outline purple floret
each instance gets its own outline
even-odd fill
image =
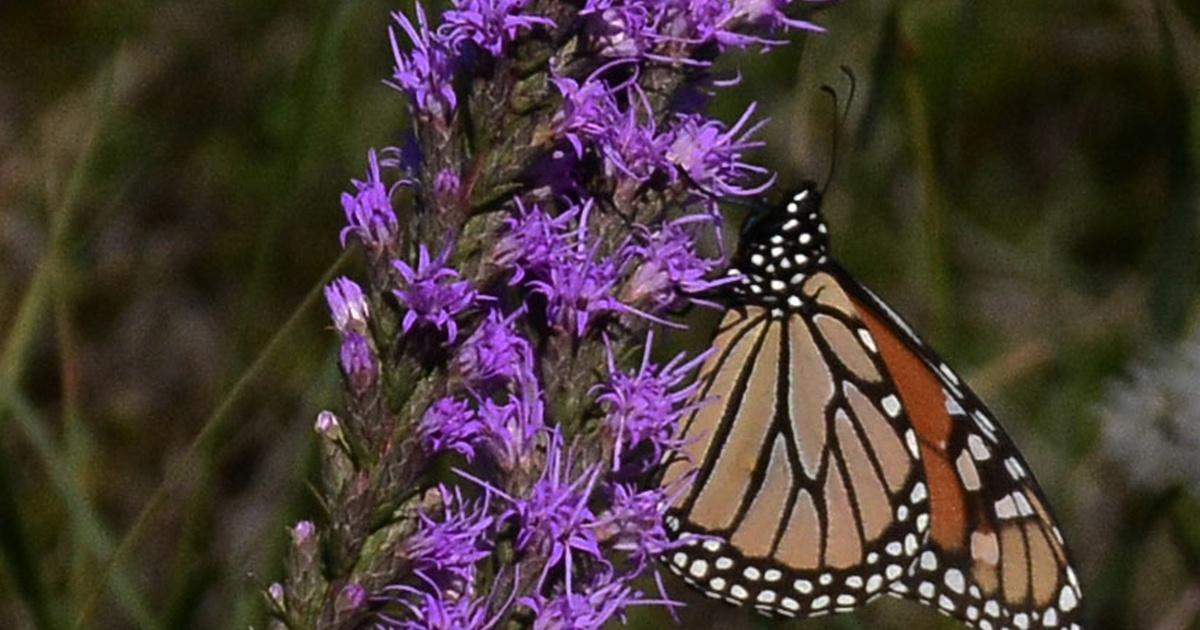
[[[444,23],[438,31],[456,48],[464,42],[469,41],[494,56],[500,56],[507,44],[515,40],[521,31],[531,29],[537,26],[553,27],[555,22],[545,17],[521,14],[528,2],[524,0],[455,0],[453,9],[446,11],[443,15]]]
[[[419,259],[415,268],[402,260],[393,260],[393,266],[400,275],[405,287],[392,291],[396,298],[407,310],[402,321],[402,331],[406,334],[418,324],[424,322],[446,332],[450,343],[456,339],[458,330],[455,317],[475,304],[481,297],[471,286],[468,281],[460,280],[459,272],[445,265],[450,249],[445,249],[438,257],[431,259],[427,248],[422,244],[419,249]]]
[[[524,312],[519,310],[506,318],[499,309],[492,309],[486,318],[460,348],[455,359],[455,365],[459,372],[472,387],[480,388],[522,377],[531,377],[533,369],[533,353],[529,344],[516,329],[514,320]]]
[[[711,215],[690,215],[664,224],[655,231],[645,226],[637,226],[633,240],[624,247],[622,255],[629,258],[635,270],[622,295],[625,302],[642,307],[651,312],[662,312],[689,302],[712,305],[711,301],[705,297],[719,287],[737,280],[729,276],[710,277],[723,266],[722,258],[705,258],[696,253],[696,244],[691,234],[684,226],[693,223],[716,222]]]
[[[474,459],[476,453],[475,444],[480,440],[484,427],[480,421],[476,412],[467,401],[452,397],[447,397],[435,401],[424,414],[418,426],[418,434],[423,447],[430,455],[449,451],[462,455],[469,461]]]
[[[765,146],[763,141],[749,139],[766,121],[746,127],[755,110],[753,103],[733,126],[727,127],[724,123],[695,114],[681,115],[676,125],[666,158],[685,176],[707,194],[719,197],[734,196],[752,196],[765,192],[774,182],[774,177],[768,169],[743,162],[745,152]],[[745,184],[746,180],[753,177],[761,179],[756,184]]]
[[[438,486],[441,502],[440,513],[436,518],[423,512],[418,514],[419,523],[415,532],[402,543],[401,553],[411,564],[412,570],[443,586],[460,588],[473,580],[477,562],[487,557],[491,552],[492,543],[490,536],[494,520],[489,511],[489,504],[486,494],[482,502],[465,501],[460,491]]]
[[[574,474],[570,454],[563,445],[561,435],[555,430],[550,439],[546,455],[546,462],[541,478],[535,483],[526,496],[508,498],[512,506],[500,516],[500,522],[513,518],[519,527],[514,548],[519,552],[530,553],[546,559],[535,590],[540,590],[551,570],[561,567],[565,580],[566,592],[572,592],[571,579],[574,564],[583,558],[606,566],[594,526],[596,518],[588,504],[599,474],[599,468],[590,468]]]
[[[653,337],[651,333],[647,338],[641,364],[636,372],[626,372],[617,368],[611,350],[608,356],[609,379],[592,389],[605,411],[605,422],[609,432],[614,436],[613,471],[622,468],[622,454],[627,450],[641,446],[647,447],[651,454],[646,463],[653,465],[660,461],[664,453],[679,446],[676,436],[677,424],[682,416],[696,409],[701,403],[692,401],[700,384],[695,379],[695,369],[712,351],[701,354],[688,361],[682,352],[662,366],[649,361]]]
[[[395,65],[390,84],[409,95],[417,111],[441,119],[448,118],[457,107],[457,97],[453,89],[454,61],[453,52],[449,42],[430,29],[422,6],[419,2],[414,5],[417,19],[415,24],[402,12],[393,12],[393,19],[410,41],[411,49],[405,53],[398,42],[395,28],[388,29]]]
[[[579,216],[580,210],[577,206],[555,216],[541,210],[537,204],[528,209],[517,197],[515,216],[505,219],[501,234],[493,250],[492,259],[496,265],[511,269],[513,275],[511,283],[516,284],[522,281],[527,273],[536,276],[544,275],[553,261],[571,249],[575,232],[570,226]]]
[[[355,194],[343,193],[341,199],[347,222],[340,234],[341,243],[344,248],[349,236],[354,236],[370,249],[379,250],[392,243],[398,233],[398,223],[391,204],[390,191],[381,180],[380,165],[376,152],[372,150],[368,153],[369,167],[366,181],[354,180]]]

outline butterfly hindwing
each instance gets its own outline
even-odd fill
[[[856,301],[876,339],[903,397],[924,408],[914,410],[926,474],[931,486],[932,527],[928,544],[914,564],[909,577],[893,588],[899,595],[915,599],[980,628],[1079,627],[1081,591],[1061,534],[1050,513],[1045,498],[1016,447],[976,395],[890,308],[864,287],[855,292]]]

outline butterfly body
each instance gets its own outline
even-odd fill
[[[744,278],[733,290],[743,303],[761,303],[765,305],[774,305],[787,302],[789,297],[801,297],[788,286],[798,286],[817,269],[828,263],[828,230],[817,205],[819,194],[807,183],[783,206],[748,219],[743,231],[730,273]]]
[[[665,559],[670,568],[706,595],[772,615],[808,617],[853,610],[884,594],[914,599],[979,628],[1078,627],[1079,588],[1059,532],[1026,465],[977,397],[883,301],[857,282],[832,259],[818,191],[808,183],[782,205],[748,220],[729,273],[741,277],[728,288],[728,309],[715,337],[716,350],[702,368],[699,396],[713,400],[688,417],[681,428],[685,456],[665,462],[663,483],[675,484],[696,470],[690,489],[676,498],[666,516],[668,531],[689,541]]]

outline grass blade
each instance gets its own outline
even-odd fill
[[[89,593],[74,625],[79,628],[87,628],[108,582],[115,573],[115,569],[126,560],[136,542],[146,534],[151,521],[150,516],[158,510],[170,492],[202,470],[208,453],[219,444],[220,438],[231,430],[236,419],[230,412],[243,393],[274,356],[302,319],[302,315],[318,301],[325,286],[350,257],[351,251],[347,250],[329,267],[324,275],[305,297],[245,371],[206,421],[203,427],[189,445],[179,464],[169,471],[139,513],[133,524],[117,546],[115,553],[94,577]]]
[[[12,387],[8,381],[0,378],[0,407],[9,411],[44,466],[54,488],[64,502],[73,526],[81,529],[81,540],[85,541],[93,555],[102,561],[110,555],[113,547],[112,540],[86,499],[77,489],[51,437],[45,430],[43,423],[27,399]],[[113,589],[119,605],[140,628],[159,628],[148,607],[124,572],[116,571],[112,579]]]

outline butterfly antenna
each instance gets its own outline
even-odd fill
[[[842,113],[842,122],[845,123],[848,119],[850,110],[856,94],[857,81],[854,72],[847,66],[843,65],[839,68],[847,78],[849,86],[849,93],[847,97],[845,108]]]
[[[823,198],[836,170],[841,121],[839,116],[840,108],[836,91],[826,83],[819,88],[824,92],[829,95],[832,100],[835,122],[831,142],[831,155],[828,169],[826,177],[821,187],[821,194]]]
[[[831,145],[831,157],[828,172],[821,189],[822,198],[828,188],[836,171],[839,143],[843,128],[847,121],[856,92],[857,84],[856,77],[850,68],[844,65],[839,68],[848,79],[849,89],[844,108],[840,107],[837,92],[827,84],[821,86],[821,90],[830,95],[833,103],[835,122]]]

